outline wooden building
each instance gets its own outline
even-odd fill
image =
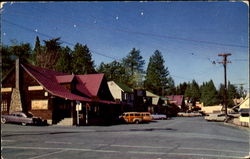
[[[129,112],[134,110],[134,93],[132,88],[130,88],[124,84],[117,82],[113,81],[109,81],[108,84],[110,90],[112,95],[115,100],[115,101],[120,103],[122,108],[122,112]]]
[[[7,114],[16,111],[30,112],[34,115],[40,117],[45,120],[50,124],[57,124],[63,121],[68,120],[65,125],[75,125],[77,122],[77,118],[76,114],[79,113],[80,119],[78,124],[82,125],[88,123],[88,124],[110,120],[118,115],[120,110],[119,105],[116,105],[108,87],[104,74],[73,75],[54,71],[26,64],[20,64],[18,59],[16,62],[16,66],[11,69],[7,75],[3,78],[1,91],[2,95],[2,100],[1,104],[2,110],[2,114]],[[77,103],[82,106],[77,113],[76,108]]]

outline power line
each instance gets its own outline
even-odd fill
[[[151,36],[161,38],[165,36],[163,35],[159,35],[147,33],[137,32],[124,30],[122,29],[114,29],[109,27],[109,28],[101,26],[102,27],[98,26],[93,26],[98,29],[110,30],[113,31],[111,30],[118,32],[133,33],[146,36]],[[213,64],[217,63],[216,62],[207,57],[203,58],[204,57],[200,57],[196,54],[192,52],[193,53],[186,53],[191,55],[194,56],[198,57],[196,58],[201,58],[205,60],[207,60]],[[108,56],[104,54],[99,53],[93,50],[90,51],[96,52],[96,54],[109,58],[117,60],[119,60],[119,58],[115,58],[115,57]],[[23,16],[35,17],[30,15],[26,15],[22,13],[23,14],[17,13]],[[63,21],[63,23],[72,25],[73,24],[67,21]],[[173,38],[181,40],[185,40],[183,39],[182,39],[174,37],[170,37],[168,38]],[[90,14],[91,17],[95,19],[97,19],[96,17]],[[84,24],[84,26],[88,25],[92,29],[93,27],[88,24]],[[235,60],[238,61],[247,61],[245,60]],[[191,40],[189,41],[193,42],[195,41]],[[197,41],[196,39],[196,42],[200,42],[202,41]],[[16,11],[14,14],[16,14],[17,15]],[[78,24],[80,21],[79,19]],[[153,38],[153,39],[157,40],[154,38]],[[13,13],[11,13],[12,14],[13,16]],[[81,22],[80,25],[82,24]],[[187,40],[189,39],[184,39]],[[72,17],[71,19],[73,19]],[[68,43],[67,41],[66,43]],[[72,45],[71,43],[70,45]],[[225,45],[227,45],[226,43]]]
[[[46,37],[51,38],[51,39],[55,37],[53,37],[48,35],[35,30],[31,29],[15,23],[9,21],[5,19],[2,20],[9,24],[16,26],[27,31],[32,32],[39,35]],[[92,52],[101,56],[102,56],[116,60],[120,60],[120,59],[106,55],[93,50],[89,50]],[[193,79],[177,75],[170,75],[176,78],[189,80],[193,80]],[[60,42],[73,46],[76,46],[72,43],[64,40],[60,40]],[[194,53],[191,54],[194,55]]]
[[[99,29],[112,30],[110,31],[121,32],[132,34],[135,34],[145,36],[155,37],[162,38],[173,39],[177,40],[193,42],[198,43],[202,43],[211,45],[228,46],[235,47],[248,48],[248,46],[242,45],[233,44],[223,43],[207,41],[203,40],[199,40],[187,38],[184,38],[175,36],[163,35],[152,33],[136,31],[130,31],[125,29],[108,27],[100,26],[94,26],[95,27]],[[86,23],[82,25],[88,25]],[[93,28],[93,25],[89,27]],[[95,17],[91,15],[89,15],[92,17]],[[78,23],[80,22],[79,20]]]
[[[24,30],[35,33],[37,34],[51,39],[55,37],[53,37],[48,35],[40,32],[36,30],[31,29],[15,23],[9,21],[5,19],[1,19],[4,21],[9,24],[16,26]],[[109,56],[98,52],[91,49],[89,50],[95,54],[99,55],[112,59],[117,60],[121,60],[118,58]],[[75,46],[75,44],[68,42],[64,40],[60,40],[60,42],[73,46]]]

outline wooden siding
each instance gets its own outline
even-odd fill
[[[101,85],[98,91],[98,95],[99,99],[104,100],[110,101],[114,101],[114,99],[111,93],[107,83],[107,80],[104,78],[101,83]]]
[[[21,84],[21,89],[22,89],[21,93],[23,101],[24,110],[29,111],[34,114],[34,115],[46,120],[51,120],[52,118],[52,105],[51,96],[49,92],[47,97],[46,95],[45,97],[45,92],[47,92],[46,90],[42,89],[43,90],[39,89],[30,91],[29,88],[32,88],[29,86],[36,86],[34,87],[40,86],[42,87],[38,82],[25,71],[22,68],[21,70],[21,79],[22,77]],[[32,100],[48,100],[48,109],[46,110],[33,110],[32,107]]]
[[[2,82],[2,88],[11,88],[15,88],[15,69],[12,69],[7,76],[5,76]],[[10,106],[11,98],[11,96],[13,89],[12,90],[11,92],[5,92],[1,93],[2,97],[2,101],[7,101],[7,111],[3,111],[2,114],[8,114]]]

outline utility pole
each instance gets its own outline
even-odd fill
[[[226,120],[228,116],[227,109],[227,103],[228,105],[227,100],[227,66],[226,68],[227,64],[228,63],[232,63],[229,61],[227,61],[227,57],[233,55],[230,53],[221,53],[223,54],[218,54],[218,56],[222,56],[223,57],[223,61],[221,62],[219,62],[219,64],[223,64],[224,68],[224,86],[225,84],[224,91],[224,104],[225,112]]]

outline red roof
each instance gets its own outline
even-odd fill
[[[56,79],[58,83],[71,83],[74,78],[74,75],[60,75],[55,77],[57,78]]]
[[[183,99],[183,95],[170,95],[172,96],[168,96],[166,97],[173,101],[176,101],[177,106],[178,105],[182,105]]]
[[[89,97],[98,96],[98,92],[101,85],[102,81],[104,77],[104,74],[88,74],[86,75],[76,75],[76,78],[78,82],[76,86],[76,89],[82,93],[88,96]]]
[[[56,76],[61,76],[66,75],[68,74],[57,72],[55,71],[42,68],[24,64],[20,65],[36,80],[39,84],[43,86],[45,90],[46,90],[53,95],[63,98],[71,100],[87,101],[91,101],[90,99],[86,98],[73,94],[68,90],[59,84]],[[69,79],[69,76],[65,76],[65,79]]]

